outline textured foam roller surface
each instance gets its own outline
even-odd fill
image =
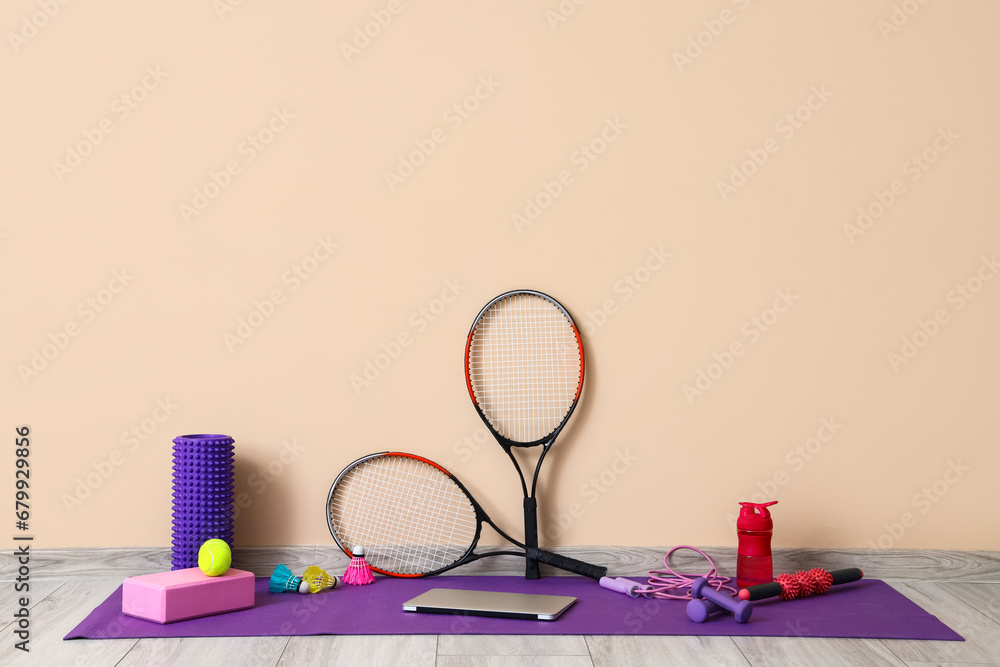
[[[234,458],[234,439],[223,435],[192,435],[175,437],[173,449],[173,500],[172,571],[196,567],[199,547],[208,539],[221,539],[232,546],[233,540]]]

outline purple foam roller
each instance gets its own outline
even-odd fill
[[[234,459],[234,439],[225,435],[200,434],[180,436],[173,440],[173,517],[172,570],[196,567],[199,547],[208,539],[221,539],[233,546]]]

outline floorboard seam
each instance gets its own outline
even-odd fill
[[[731,642],[737,649],[741,655],[744,659],[746,663],[752,667],[754,667],[754,663],[750,660],[742,650],[739,645],[735,640],[734,636],[728,636]]]
[[[588,640],[588,636],[583,636],[584,642],[587,649],[587,655],[591,663],[592,667],[596,666],[590,645]]]
[[[291,640],[291,636],[285,636],[285,642],[279,655],[275,663],[274,662],[274,667],[276,667],[280,664],[284,654]]]
[[[136,639],[126,652],[122,656],[115,664],[115,667],[121,664],[130,653],[136,646],[140,640]]]

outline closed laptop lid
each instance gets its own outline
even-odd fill
[[[575,602],[577,598],[568,596],[545,595],[452,589],[435,588],[403,603],[403,610],[430,613],[457,614],[519,618],[534,620],[554,620]]]

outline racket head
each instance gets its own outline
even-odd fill
[[[480,311],[470,330],[466,344],[465,369],[469,394],[480,416],[498,439],[512,446],[532,446],[549,442],[568,420],[576,406],[583,386],[585,366],[584,350],[578,327],[566,308],[552,297],[534,290],[515,290],[497,296]]]
[[[335,480],[328,495],[326,510],[328,527],[340,548],[351,558],[356,545],[363,545],[366,560],[373,571],[395,577],[420,577],[434,575],[468,560],[480,537],[482,522],[489,520],[464,486],[444,468],[425,458],[401,452],[384,452],[363,457],[349,464]]]

